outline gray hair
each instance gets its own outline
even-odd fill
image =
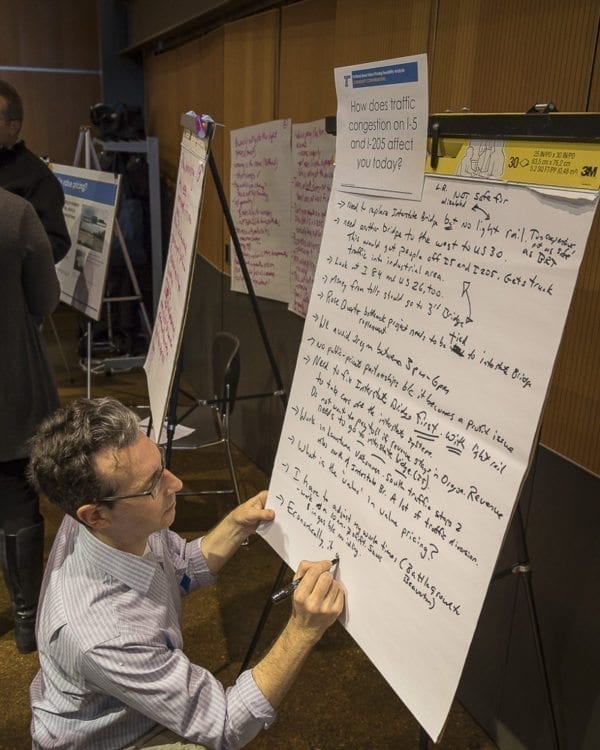
[[[59,409],[43,421],[29,443],[30,449],[29,478],[34,487],[69,514],[76,518],[76,510],[84,504],[101,501],[105,497],[116,494],[117,489],[108,477],[98,476],[95,466],[95,458],[99,452],[107,450],[117,451],[133,444],[140,435],[137,416],[128,408],[115,399],[107,397],[95,399],[80,398]]]

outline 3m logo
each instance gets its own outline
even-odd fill
[[[587,165],[582,167],[581,172],[581,177],[596,177],[598,168],[599,167]]]

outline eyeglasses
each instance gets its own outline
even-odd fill
[[[160,453],[161,466],[160,467],[160,472],[148,490],[132,494],[106,497],[107,498],[102,498],[97,502],[114,502],[118,500],[130,499],[140,497],[152,496],[156,500],[155,493],[159,486],[164,475],[164,472],[166,468],[166,450],[164,446],[157,446]]]

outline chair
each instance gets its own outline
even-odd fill
[[[171,450],[180,450],[200,449],[219,445],[223,445],[233,489],[227,490],[183,491],[177,494],[183,496],[211,494],[234,494],[239,506],[241,501],[238,481],[232,456],[230,440],[230,418],[234,408],[240,376],[240,340],[235,336],[227,332],[220,332],[215,335],[212,346],[212,389],[213,397],[209,399],[196,399],[180,387],[179,392],[195,402],[176,419],[179,424],[197,429],[203,425],[201,415],[195,413],[198,408],[210,407],[216,439],[197,444],[193,442],[195,435],[171,442]]]

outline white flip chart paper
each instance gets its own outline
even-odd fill
[[[338,576],[348,590],[344,625],[433,739],[440,737],[454,695],[494,567],[527,465],[596,203],[582,194],[545,191],[495,182],[425,176],[422,203],[357,196],[333,189],[295,375],[270,487],[269,502],[278,514],[263,536],[294,569],[301,559],[329,559],[339,553]]]
[[[157,312],[147,358],[144,365],[147,377],[152,420],[154,426],[162,425],[156,440],[161,442],[161,435],[167,408],[170,390],[176,367],[187,309],[195,251],[195,240],[199,217],[209,145],[209,139],[199,137],[186,128],[183,134],[169,247]]]
[[[290,260],[292,248],[292,236],[290,212],[291,200],[291,121],[286,119],[251,126],[231,132],[231,186],[230,191],[231,213],[254,290],[258,296],[289,302],[290,296]],[[239,292],[248,292],[235,252],[231,260],[231,290]]]
[[[335,137],[325,131],[325,120],[319,120],[314,122],[294,124],[292,128],[292,183],[291,210],[293,249],[291,260],[291,284],[289,310],[305,318],[316,267],[333,176],[333,163],[335,147]]]

